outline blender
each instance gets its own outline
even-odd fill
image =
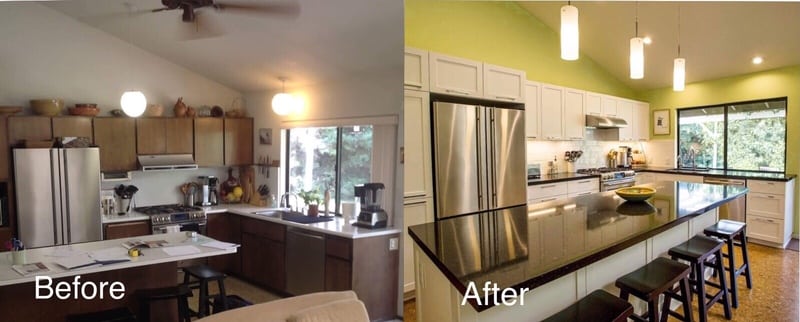
[[[356,222],[352,224],[359,227],[372,228],[382,228],[387,226],[388,216],[385,210],[382,209],[382,203],[383,191],[385,187],[383,183],[364,183],[366,184],[354,186],[355,192],[355,196],[359,198],[360,202],[360,210]]]

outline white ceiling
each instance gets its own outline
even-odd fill
[[[653,43],[645,47],[645,79],[633,80],[629,78],[629,39],[634,36],[636,2],[598,2],[572,1],[579,11],[580,48],[582,55],[587,55],[632,88],[639,90],[672,87],[672,60],[677,57],[677,43],[678,5],[681,12],[680,31],[681,54],[686,60],[686,79],[688,83],[800,64],[800,3],[794,2],[657,2],[639,1],[639,35],[652,37]],[[521,6],[558,33],[560,29],[560,9],[567,1],[557,2],[520,2]],[[764,56],[764,63],[756,66],[750,60],[757,55]]]
[[[298,15],[273,14],[263,15],[242,14],[226,11],[217,12],[206,8],[200,19],[201,25],[215,25],[223,31],[220,36],[187,40],[184,32],[192,27],[182,22],[180,10],[130,15],[125,3],[131,3],[137,11],[162,7],[160,0],[73,0],[45,3],[50,7],[162,57],[239,91],[258,91],[281,88],[280,76],[287,77],[286,87],[293,88],[334,81],[343,77],[355,77],[370,70],[396,68],[386,64],[402,64],[402,1],[388,0],[240,0],[235,2],[298,3],[300,10]]]

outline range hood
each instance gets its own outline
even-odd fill
[[[590,115],[586,115],[585,124],[586,128],[608,129],[615,128],[623,128],[628,126],[628,123],[624,120],[619,118],[606,116]]]
[[[197,169],[198,167],[193,158],[192,154],[169,154],[167,155],[139,155],[138,160],[142,171],[153,171],[176,170],[188,170]]]

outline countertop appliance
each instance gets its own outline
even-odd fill
[[[746,196],[743,195],[719,207],[719,219],[727,219],[742,222],[746,222]],[[739,186],[746,186],[746,180],[738,179],[730,179],[711,177],[704,177],[704,183],[709,184],[734,185]]]
[[[373,228],[382,228],[387,226],[388,216],[386,212],[382,207],[382,203],[383,191],[385,187],[383,183],[364,183],[366,184],[354,186],[354,190],[355,196],[359,198],[360,202],[360,210],[356,222],[352,224],[360,227]]]
[[[441,102],[433,102],[433,146],[436,217],[439,219],[482,211],[522,205],[526,204],[526,166],[524,120],[524,112],[519,109],[489,107]]]
[[[206,229],[207,217],[202,208],[198,207],[186,206],[178,204],[170,204],[166,205],[158,205],[134,208],[134,210],[144,214],[150,216],[152,233],[157,234],[184,231],[194,231],[204,235],[206,234]]]
[[[200,197],[196,205],[203,206],[209,206],[218,204],[218,197],[217,186],[219,179],[214,176],[199,176],[200,181],[201,189],[199,189]]]
[[[528,164],[527,167],[527,180],[541,179],[541,163],[534,163],[532,164]]]
[[[612,191],[621,188],[635,186],[635,171],[630,169],[608,168],[589,168],[585,169],[580,169],[575,172],[582,174],[600,175],[600,191]]]
[[[633,155],[632,148],[627,146],[619,146],[617,153],[617,159],[616,166],[620,168],[630,168],[632,164],[633,159]]]
[[[43,149],[13,149],[15,178],[18,236],[29,248],[43,247],[101,240],[100,171],[99,148]]]
[[[299,295],[323,291],[325,290],[325,238],[323,234],[293,227],[287,227],[286,232],[286,286],[287,292],[293,295]]]

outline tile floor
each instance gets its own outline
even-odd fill
[[[747,289],[744,277],[740,277],[736,282],[739,289],[739,308],[733,310],[733,317],[731,321],[800,321],[800,286],[800,271],[799,252],[792,250],[784,250],[748,243],[749,256],[752,267],[753,289]],[[404,303],[404,321],[416,321],[415,300],[409,300]],[[708,321],[725,321],[721,305],[714,305],[708,315]],[[696,303],[693,308],[694,320],[698,320]],[[737,261],[741,264],[741,258],[737,250]],[[668,321],[679,321],[671,317]]]

